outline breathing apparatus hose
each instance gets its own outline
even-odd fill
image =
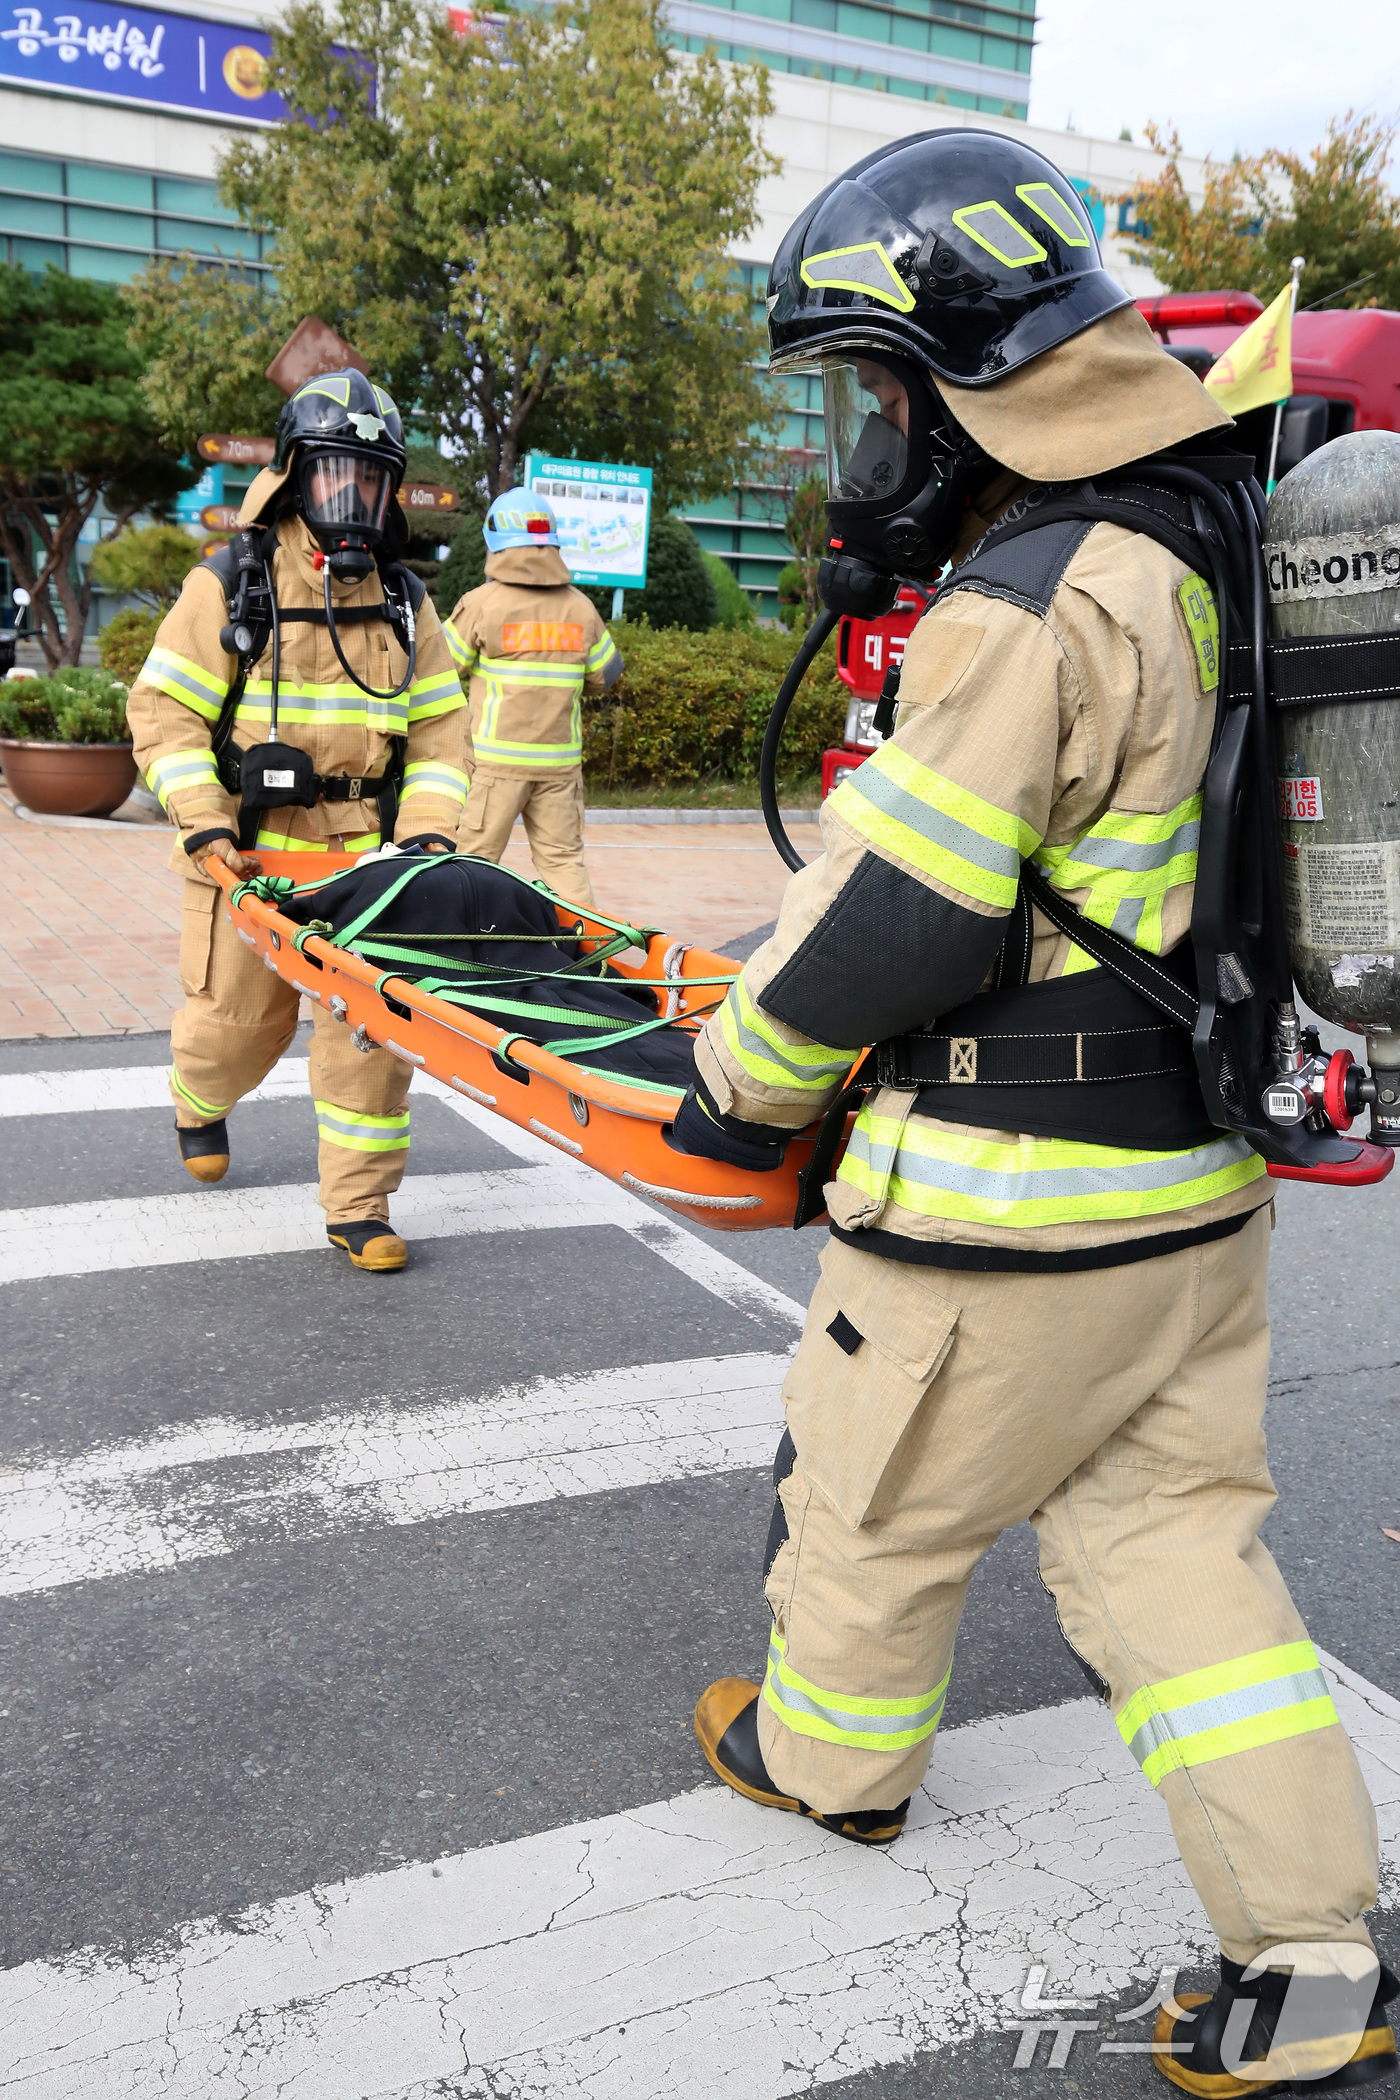
[[[403,599],[403,610],[408,632],[407,666],[404,675],[394,688],[382,692],[365,683],[348,662],[339,639],[332,600],[330,567],[327,563],[323,570],[324,606],[329,634],[336,657],[347,676],[367,696],[386,701],[398,698],[406,691],[415,676],[416,666],[416,625],[412,603],[406,590]],[[274,670],[274,696],[276,691]]]
[[[792,871],[801,870],[806,864],[793,845],[783,824],[779,808],[776,781],[777,754],[788,713],[807,670],[837,623],[839,615],[827,607],[817,616],[798,650],[780,687],[767,723],[760,760],[760,782],[762,809],[769,834],[779,855]]]

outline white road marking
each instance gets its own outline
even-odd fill
[[[0,1075],[0,1118],[119,1110],[172,1109],[167,1064],[40,1071]],[[281,1059],[258,1088],[243,1098],[248,1103],[308,1095],[308,1058]]]
[[[328,1249],[326,1222],[312,1185],[275,1185],[68,1204],[0,1213],[0,1283]],[[407,1177],[393,1200],[393,1221],[409,1241],[460,1235],[580,1227],[616,1222],[607,1183],[598,1182],[602,1200],[579,1186],[561,1187],[558,1179],[532,1167]]]
[[[640,1366],[518,1385],[484,1396],[408,1404],[395,1400],[294,1421],[213,1416],[142,1438],[98,1444],[74,1459],[0,1473],[0,1594],[21,1594],[137,1572],[152,1572],[273,1542],[309,1539],[644,1485],[769,1462],[781,1425],[780,1389],[788,1358],[760,1353]]]
[[[1103,1707],[1087,1700],[949,1731],[903,1836],[889,1853],[864,1853],[808,1823],[757,1809],[712,1786],[630,1812],[257,1905],[227,1924],[201,1919],[133,1953],[90,1949],[0,1975],[0,2093],[13,2100],[266,2100],[295,2094],[319,2100],[661,2100],[696,2094],[769,2100],[1017,2024],[1029,1967],[1048,1968],[1047,1998],[1101,2000],[1213,1952],[1213,1935],[1176,1855],[1164,1806],[1136,1771]],[[1333,1689],[1376,1798],[1392,1895],[1400,1859],[1400,1706],[1349,1672],[1333,1670]],[[1075,2051],[1095,2055],[1097,2037],[1076,2035]]]
[[[414,1078],[414,1096],[428,1095],[529,1167],[542,1169],[549,1178],[532,1186],[505,1173],[409,1177],[393,1201],[393,1218],[410,1240],[486,1231],[607,1223],[626,1231],[702,1288],[752,1317],[802,1325],[805,1309],[673,1219],[582,1166],[569,1167],[553,1146],[421,1073]],[[172,1197],[46,1207],[0,1213],[0,1283],[124,1268],[291,1252],[324,1246],[324,1218],[309,1187],[246,1190],[215,1189]],[[0,1077],[0,1117],[170,1107],[166,1065],[19,1073]],[[308,1059],[287,1057],[245,1101],[298,1098],[308,1090]],[[493,1210],[493,1201],[524,1193],[533,1190],[526,1208],[507,1217]]]

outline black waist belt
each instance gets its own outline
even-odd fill
[[[874,1077],[879,1084],[918,1090],[918,1111],[952,1123],[1136,1149],[1185,1151],[1215,1135],[1205,1111],[1188,1030],[1169,1023],[1135,991],[1103,967],[1056,979],[983,993],[939,1018],[937,1027],[889,1039],[876,1047]],[[1184,992],[1189,990],[1189,944],[1186,954],[1151,962]]]
[[[1020,1035],[991,1033],[955,1034],[942,1029],[909,1033],[876,1046],[878,1084],[896,1087],[996,1087],[1093,1084],[1161,1076],[1186,1070],[1192,1065],[1190,1041],[1178,1027],[1149,1024]]]
[[[387,772],[377,776],[313,776],[314,784],[319,798],[331,802],[374,799],[391,784],[391,777]]]

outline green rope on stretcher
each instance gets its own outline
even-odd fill
[[[230,896],[231,908],[237,909],[245,896],[251,894],[259,900],[278,907],[296,894],[296,886],[290,877],[281,875],[271,876],[259,875],[236,885]]]
[[[298,953],[305,954],[304,943],[311,937],[326,939],[334,936],[333,924],[327,920],[313,919],[293,937],[293,947]]]

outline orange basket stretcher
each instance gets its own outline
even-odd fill
[[[794,1136],[779,1167],[761,1173],[687,1155],[668,1144],[667,1133],[683,1096],[674,1090],[620,1080],[582,1066],[373,965],[283,915],[213,856],[206,870],[224,891],[234,929],[283,979],[361,1037],[560,1149],[623,1187],[702,1224],[723,1230],[752,1231],[793,1224],[800,1173],[811,1157],[816,1129]],[[611,957],[609,967],[628,978],[664,979],[670,1019],[699,1021],[716,1003],[715,979],[731,981],[740,973],[732,959],[680,943],[655,929],[638,929],[647,947]],[[357,855],[257,850],[260,872],[305,883],[355,867]],[[579,910],[555,905],[566,937],[609,942],[617,927]]]

